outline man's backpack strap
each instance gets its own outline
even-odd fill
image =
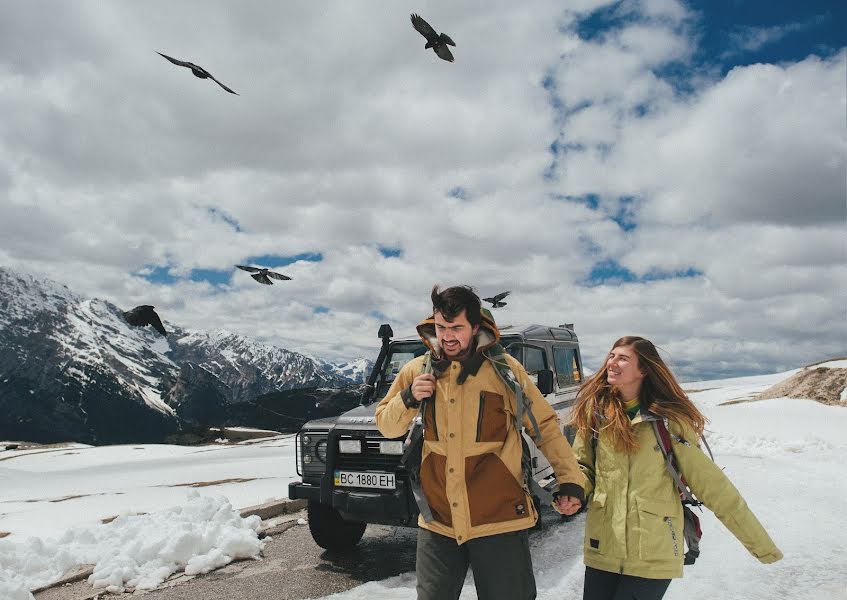
[[[424,439],[424,421],[425,411],[430,398],[426,398],[421,401],[419,410],[420,418],[420,424],[413,419],[407,438],[407,446],[400,460],[400,466],[406,469],[409,475],[410,486],[420,513],[425,522],[430,523],[433,519],[432,513],[421,487],[420,472]],[[422,374],[432,373],[432,361],[431,352],[426,352],[424,360]]]
[[[511,390],[515,396],[516,402],[516,408],[514,419],[516,431],[520,432],[523,427],[524,413],[529,418],[533,431],[531,436],[535,444],[540,444],[542,439],[541,432],[534,414],[528,406],[527,397],[523,389],[506,359],[503,347],[499,344],[494,344],[483,353],[489,360],[500,378],[507,388]],[[532,462],[527,445],[522,443],[522,465],[527,486],[532,496],[537,498],[542,505],[550,505],[553,501],[553,494],[538,483],[533,476],[532,467]]]

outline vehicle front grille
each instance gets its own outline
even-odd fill
[[[379,443],[388,439],[383,437],[368,437],[362,440],[362,454],[338,454],[336,469],[354,471],[369,471],[392,472],[396,471],[403,455],[380,454]],[[352,436],[341,435],[341,439],[353,439]],[[358,437],[354,439],[363,439]]]

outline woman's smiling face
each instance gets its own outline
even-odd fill
[[[620,346],[612,349],[609,354],[606,361],[607,375],[607,381],[609,384],[628,391],[634,390],[636,394],[628,395],[628,399],[637,394],[644,376],[639,367],[638,356],[632,346]]]

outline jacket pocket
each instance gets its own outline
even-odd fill
[[[638,510],[637,545],[639,558],[646,560],[681,560],[684,553],[684,544],[682,514],[681,504],[677,501],[669,501],[644,498],[638,498],[636,502]]]
[[[452,526],[452,515],[446,489],[446,457],[430,451],[423,459],[420,470],[421,487],[432,514],[434,520],[450,527]]]
[[[508,423],[510,416],[503,396],[492,392],[482,391],[480,394],[476,442],[501,442],[505,440],[508,432]]]
[[[493,453],[486,453],[481,455],[465,457],[465,478],[471,523],[474,526],[527,518],[532,514],[528,497],[521,483],[515,479],[499,456]]]
[[[607,524],[606,519],[606,493],[595,493],[588,502],[584,541],[584,548],[586,553],[604,554],[609,550],[605,547],[609,542],[605,533]]]

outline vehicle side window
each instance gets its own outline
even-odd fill
[[[547,363],[545,354],[543,350],[539,348],[525,347],[524,363],[524,367],[529,374],[533,374],[538,372],[547,368]]]
[[[573,381],[577,383],[581,383],[582,381],[581,369],[579,353],[577,350],[573,350],[572,357],[572,377]]]
[[[558,346],[553,348],[553,355],[557,381],[560,387],[581,382],[578,354],[575,349]]]

